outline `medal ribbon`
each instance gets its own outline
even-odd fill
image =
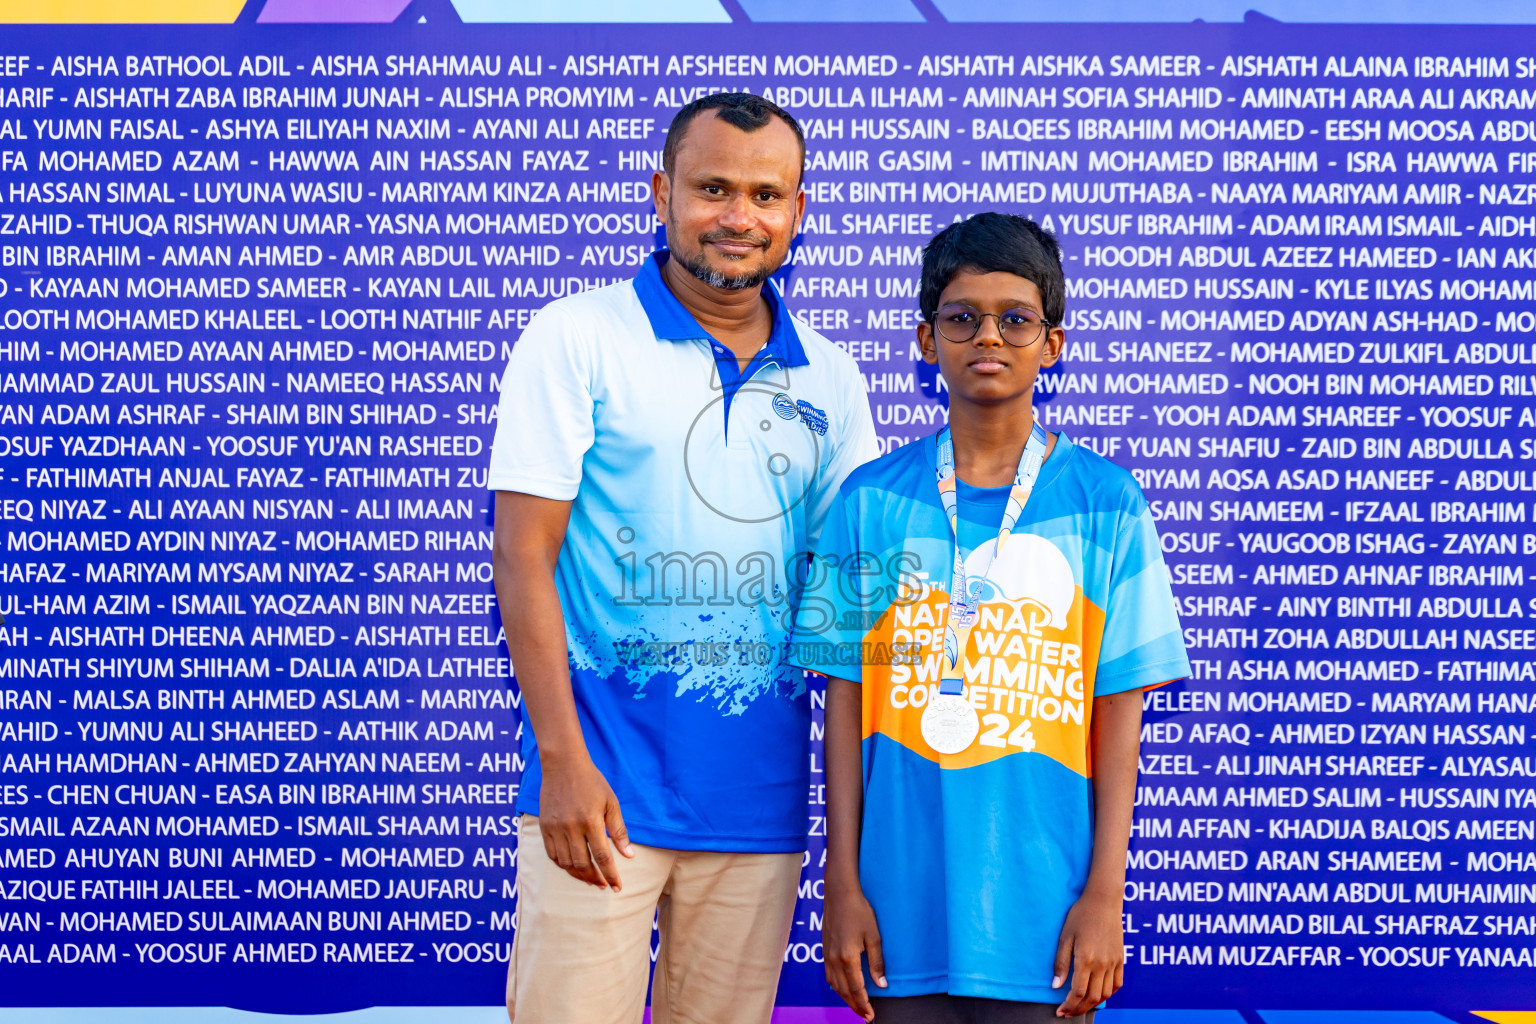
[[[954,542],[953,564],[948,613],[946,617],[944,655],[941,664],[940,694],[963,695],[965,691],[962,662],[969,635],[977,617],[981,592],[996,556],[1002,549],[1028,500],[1046,454],[1048,438],[1036,415],[1019,464],[1004,512],[993,551],[974,580],[969,578],[962,558],[958,536],[957,482],[952,438],[947,424],[937,435],[936,472],[940,497]]]

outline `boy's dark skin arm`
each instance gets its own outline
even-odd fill
[[[829,676],[825,716],[824,745],[827,779],[827,853],[823,931],[824,964],[828,983],[851,1008],[869,1022],[875,1018],[865,987],[861,957],[867,953],[870,973],[878,986],[885,987],[883,956],[878,928],[873,910],[863,894],[859,878],[859,857],[862,811],[862,686],[846,680]]]
[[[1001,315],[1017,306],[1044,313],[1041,291],[1034,282],[1010,273],[962,268],[945,284],[936,304],[965,303],[983,316],[970,342],[940,341],[933,320],[918,324],[916,336],[926,362],[938,364],[950,392],[949,422],[955,447],[956,476],[978,488],[1004,486],[1013,479],[1033,421],[1032,390],[1039,370],[1057,362],[1064,344],[1064,330],[1054,325],[1029,345],[1006,344],[1001,333]],[[1091,867],[1085,889],[1068,914],[1059,941],[1053,988],[1063,986],[1071,969],[1071,988],[1056,1015],[1081,1016],[1122,986],[1124,957],[1122,910],[1126,859],[1134,802],[1141,713],[1140,690],[1095,699],[1091,729],[1095,826]],[[859,969],[860,953],[868,952],[877,984],[884,981],[876,921],[857,879],[862,795],[860,687],[846,681],[829,679],[824,740],[827,761],[828,849],[823,947],[829,983],[865,1020],[874,1020]],[[1055,434],[1048,437],[1048,451],[1054,450]]]
[[[1133,813],[1138,762],[1142,691],[1136,689],[1094,699],[1091,737],[1095,823],[1092,860],[1085,890],[1067,915],[1059,940],[1052,987],[1064,986],[1071,967],[1071,989],[1057,1011],[1059,1017],[1080,1016],[1114,994],[1123,984],[1124,951],[1122,909],[1128,845]],[[831,701],[828,697],[828,737],[830,741]]]

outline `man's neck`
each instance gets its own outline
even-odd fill
[[[660,268],[664,283],[678,300],[710,334],[736,353],[743,366],[767,340],[771,331],[772,317],[762,293],[762,285],[753,288],[731,289],[716,288],[702,281],[673,259],[667,259]]]
[[[1032,395],[1026,394],[1014,401],[1000,405],[983,406],[951,400],[949,422],[957,477],[973,487],[1001,487],[1013,482],[1033,425]],[[1047,456],[1054,447],[1055,435],[1048,433]]]

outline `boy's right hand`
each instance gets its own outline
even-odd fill
[[[616,796],[605,778],[588,756],[567,762],[544,758],[538,820],[547,855],[572,877],[600,888],[622,889],[614,849],[627,858],[634,858]]]
[[[873,1021],[875,1016],[866,990],[861,956],[867,954],[870,974],[878,987],[886,988],[881,941],[874,912],[858,884],[838,884],[829,880],[826,884],[826,895],[824,903],[823,940],[824,964],[828,983],[847,1004],[866,1021]]]

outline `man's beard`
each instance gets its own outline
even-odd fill
[[[675,249],[671,252],[672,258],[701,281],[712,287],[730,290],[740,290],[758,287],[776,270],[776,266],[770,267],[766,260],[754,271],[733,275],[711,267],[704,261],[702,247],[697,258],[693,258]],[[706,236],[700,240],[702,244],[728,237]]]

